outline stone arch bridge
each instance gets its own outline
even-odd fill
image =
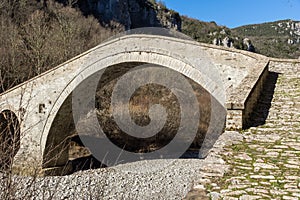
[[[194,41],[162,36],[152,35],[134,34],[124,36],[110,40],[54,68],[1,94],[0,99],[0,107],[2,124],[9,118],[13,118],[19,127],[17,131],[19,140],[17,149],[14,153],[13,168],[26,174],[33,169],[45,169],[62,166],[66,163],[68,158],[62,146],[49,154],[54,158],[59,151],[61,156],[53,162],[45,162],[47,155],[50,151],[49,140],[53,141],[59,146],[66,137],[64,130],[67,124],[60,124],[59,119],[68,117],[70,113],[62,111],[71,105],[65,103],[73,90],[77,86],[89,76],[104,68],[125,63],[148,63],[160,65],[177,71],[201,85],[218,99],[218,89],[207,83],[210,81],[201,73],[204,69],[199,69],[198,64],[208,59],[217,68],[226,92],[226,106],[227,110],[226,129],[241,129],[249,124],[249,117],[256,102],[268,73],[269,58],[248,52],[199,43]],[[215,73],[208,70],[209,66],[205,66],[206,73]]]

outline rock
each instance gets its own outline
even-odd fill
[[[251,42],[252,41],[248,38],[244,38],[243,43],[243,44],[247,46],[247,51],[254,52],[255,52],[255,48]]]
[[[290,39],[288,39],[287,43],[291,45],[294,44],[294,40]]]
[[[244,195],[240,197],[239,200],[250,200],[261,199],[262,197],[261,196],[251,195]]]
[[[254,167],[258,167],[264,169],[280,169],[276,166],[271,164],[259,163],[254,163],[253,165]]]
[[[191,190],[183,200],[209,200],[209,197],[207,196],[205,191],[203,190],[192,190],[192,192]]]
[[[210,199],[213,200],[220,200],[221,198],[221,197],[220,193],[216,192],[211,192],[210,195]]]
[[[222,42],[225,48],[226,47],[233,47],[233,40],[227,36],[223,39],[223,41]]]
[[[146,27],[163,27],[172,29],[177,30],[181,30],[181,17],[177,12],[169,10],[162,6],[153,2],[146,1],[142,0],[86,0],[88,1],[83,1],[78,5],[84,13],[92,13],[100,20],[108,23],[112,20],[120,23],[124,25],[126,30],[135,28]]]
[[[219,45],[220,44],[220,40],[216,38],[214,38],[212,43],[215,45]],[[299,58],[300,58],[300,57],[299,56]]]
[[[237,159],[249,161],[253,160],[252,159],[250,156],[245,153],[241,153],[243,154],[240,154],[234,157]]]
[[[250,178],[255,179],[275,179],[275,177],[271,175],[264,176],[262,175],[251,175]]]

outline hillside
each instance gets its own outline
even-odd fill
[[[196,41],[206,43],[218,45],[220,46],[231,47],[244,50],[255,52],[255,49],[251,42],[248,38],[241,37],[235,34],[233,34],[232,30],[228,28],[225,26],[221,26],[217,25],[214,21],[210,22],[206,22],[184,16],[181,16],[182,20],[182,32],[196,40]]]
[[[118,33],[129,29],[148,26],[163,27],[181,31],[181,18],[177,12],[167,9],[162,2],[138,0],[30,0],[24,1],[4,1],[0,3],[0,93],[37,75],[46,71],[83,52],[97,45],[108,38]]]
[[[249,25],[244,26],[232,29],[232,34],[240,36],[238,37],[248,38],[252,41],[258,52],[264,55],[272,57],[285,58],[300,58],[300,21],[286,20],[282,20],[280,21],[259,24]]]
[[[207,43],[251,51],[271,57],[284,58],[294,58],[296,59],[300,57],[300,21],[284,20],[273,22],[243,26],[232,29],[230,29],[224,26],[219,26],[214,22],[205,22],[184,16],[182,16],[182,32],[190,36],[197,41]]]
[[[149,0],[54,0],[66,6],[70,6],[77,9],[81,11],[84,16],[92,16],[96,18],[103,26],[110,24],[111,21],[115,21],[124,26],[126,30],[143,27],[163,27],[181,31],[181,19],[179,13],[172,10],[167,9],[167,8],[163,1]]]
[[[104,40],[118,32],[124,30],[123,26],[116,22],[111,22],[111,27],[105,27],[99,24],[98,20],[91,16],[84,16],[80,11],[69,6],[64,6],[52,0],[44,1],[28,0],[26,1],[3,1],[0,5],[0,92],[4,91],[54,67],[71,58],[95,46]]]
[[[229,28],[223,26],[219,26],[214,22],[206,22],[184,16],[181,16],[182,20],[182,32],[187,35],[200,42],[208,43],[212,43],[212,41],[216,38],[218,38],[232,34]]]

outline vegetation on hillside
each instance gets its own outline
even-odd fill
[[[230,29],[225,26],[221,26],[217,25],[214,21],[210,22],[206,22],[184,16],[182,16],[182,32],[196,40],[196,41],[206,43],[213,44],[215,40],[218,44],[219,45],[229,46],[231,45],[235,48],[244,50],[248,50],[248,48],[243,42],[243,38],[237,36],[233,34],[232,33],[231,29]],[[225,44],[224,38],[228,39],[225,41],[231,44]]]
[[[1,92],[6,90],[35,76],[91,48],[110,36],[115,32],[122,30],[122,26],[117,24],[113,27],[105,28],[99,24],[98,20],[91,16],[84,17],[81,12],[69,6],[64,6],[51,0],[46,1],[24,0],[5,0],[0,3],[0,76]]]
[[[300,22],[289,20],[282,20],[280,21],[259,24],[249,25],[244,26],[232,29],[232,33],[241,37],[246,37],[250,39],[258,51],[258,53],[268,56],[272,57],[285,58],[300,58]]]
[[[223,40],[226,39],[231,43],[233,47],[238,49],[254,51],[255,46],[255,52],[271,57],[284,58],[300,58],[300,23],[290,20],[283,20],[274,22],[244,26],[233,29],[230,29],[224,26],[219,26],[214,22],[205,22],[184,16],[182,16],[182,32],[190,36],[197,41],[212,44],[217,41],[218,45],[222,45],[227,46]],[[252,46],[250,46],[245,43],[245,41],[251,41]]]
[[[219,37],[221,34],[222,30],[224,30],[223,33],[229,35],[230,35],[230,29],[229,29],[225,27],[219,26],[214,22],[205,22],[185,16],[181,16],[182,18],[182,32],[187,35],[200,42],[209,43],[213,42],[212,41],[215,37]]]

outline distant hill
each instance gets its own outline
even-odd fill
[[[289,20],[284,20],[266,23],[250,25],[243,26],[233,29],[232,28],[232,33],[241,37],[246,37],[250,39],[256,48],[258,52],[267,56],[282,58],[300,58],[300,21],[295,21],[287,19]]]
[[[229,47],[233,47],[239,49],[247,50],[262,54],[267,56],[281,58],[300,58],[300,21],[284,20],[273,22],[243,26],[232,29],[230,29],[224,26],[219,26],[214,22],[205,22],[195,19],[190,18],[185,16],[181,16],[182,20],[182,32],[190,36],[200,42],[209,43]]]

